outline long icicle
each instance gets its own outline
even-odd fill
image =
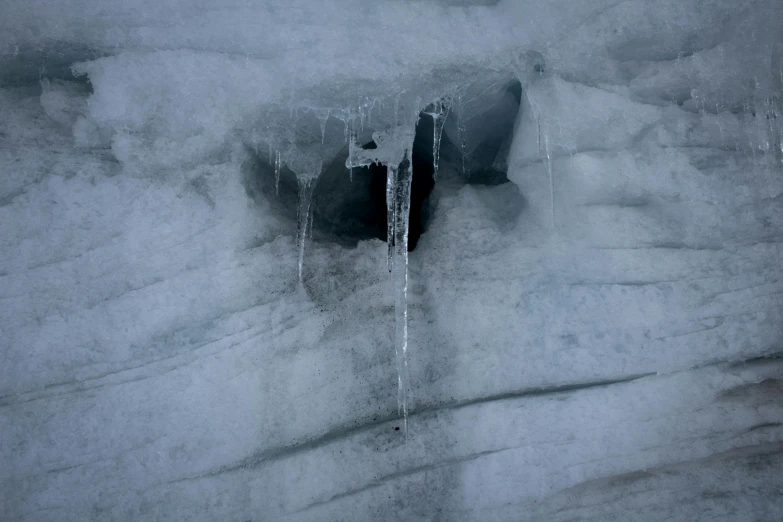
[[[298,180],[299,188],[298,208],[297,217],[297,236],[298,258],[298,278],[301,283],[303,275],[304,254],[308,228],[311,223],[310,217],[311,211],[313,189],[315,184],[315,179],[311,177]]]
[[[408,317],[407,302],[408,280],[408,250],[410,199],[412,172],[411,150],[407,148],[401,165],[387,165],[387,215],[389,234],[390,256],[389,260],[395,297],[395,348],[398,376],[398,413],[403,414],[405,435],[407,439],[408,425],[407,389],[409,382],[407,360],[408,338]]]
[[[275,190],[276,196],[279,195],[279,185],[282,166],[281,155],[279,151],[276,151],[275,156],[275,162],[274,166],[275,170]]]
[[[470,177],[470,168],[469,164],[466,165],[467,154],[466,133],[466,126],[462,116],[463,107],[461,95],[457,97],[457,126],[458,140],[460,144],[462,171],[463,176]]]
[[[324,144],[325,140],[326,131],[326,127],[328,120],[331,115],[331,111],[327,109],[325,116],[321,115],[318,115],[321,131],[322,139],[321,143]]]
[[[387,264],[390,274],[393,270],[394,263],[395,223],[395,213],[396,207],[395,203],[397,172],[398,166],[389,164],[387,168],[386,201],[387,207]]]
[[[444,125],[450,109],[451,104],[450,100],[439,100],[434,103],[434,112],[430,113],[433,119],[433,166],[434,168],[433,177],[437,181],[440,147]]]
[[[543,137],[540,130],[540,117],[539,120],[539,143],[543,140],[544,153],[544,160],[548,175],[549,180],[550,204],[551,218],[552,228],[556,229],[555,206],[555,192],[553,172],[552,162],[548,142],[548,138],[544,133]]]
[[[557,227],[555,205],[555,186],[552,159],[547,133],[542,131],[541,116],[538,106],[533,97],[528,93],[528,101],[531,107],[533,114],[536,119],[538,136],[538,152],[547,171],[549,184],[550,204],[551,226],[554,231]]]
[[[358,140],[357,132],[355,128],[355,121],[353,117],[349,117],[345,124],[346,143],[348,144],[349,158],[348,160],[353,160],[356,144]],[[349,180],[352,184],[353,178],[353,171],[354,167],[352,161],[349,167]]]

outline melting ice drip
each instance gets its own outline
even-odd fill
[[[322,146],[325,142],[326,132],[326,125],[328,120],[331,115],[331,110],[327,109],[325,110],[312,110],[315,114],[319,121],[321,132],[321,142]]]
[[[297,228],[296,242],[298,255],[298,278],[301,283],[303,277],[304,257],[306,239],[309,231],[312,239],[312,231],[313,217],[312,213],[313,199],[313,191],[320,171],[311,171],[302,175],[296,172],[298,187]],[[270,152],[270,163],[274,163],[275,181],[275,194],[279,196],[279,189],[281,172],[285,162],[284,161],[280,151],[278,149],[273,153]]]
[[[306,240],[309,234],[312,239],[313,221],[313,194],[315,186],[324,166],[324,162],[334,157],[344,145],[341,140],[330,139],[327,129],[329,121],[333,116],[333,109],[304,106],[292,106],[285,109],[277,107],[270,110],[266,118],[271,122],[265,129],[260,131],[258,139],[266,141],[269,147],[270,163],[274,165],[275,185],[275,192],[278,196],[283,166],[296,175],[298,187],[297,224],[296,244],[298,263],[298,280],[303,281],[304,256]]]
[[[387,207],[387,216],[388,268],[390,272],[395,301],[395,350],[398,378],[398,413],[403,415],[405,433],[407,438],[407,391],[409,384],[407,360],[408,340],[408,312],[407,303],[408,281],[408,243],[411,187],[412,177],[412,148],[415,124],[395,126],[383,132],[373,133],[373,140],[377,147],[373,149],[363,149],[356,141],[354,132],[350,130],[349,155],[346,164],[347,168],[368,166],[373,163],[387,165],[386,199]]]
[[[279,151],[276,151],[274,160],[275,178],[275,192],[276,196],[279,195],[279,187],[282,164],[280,153]]]
[[[312,236],[312,198],[316,177],[298,178],[299,193],[298,198],[297,221],[297,240],[298,262],[298,278],[302,282],[304,261],[305,244],[309,227]]]
[[[555,212],[554,182],[552,164],[548,139],[547,135],[541,133],[540,116],[538,118],[538,132],[539,154],[543,153],[549,180],[550,203],[551,219],[552,229],[557,227],[556,223]]]
[[[544,129],[543,132],[541,122],[542,116],[534,97],[528,91],[527,97],[537,124],[538,138],[538,152],[543,161],[547,171],[549,184],[550,201],[551,223],[552,228],[556,229],[555,202],[555,191],[552,161],[548,137]]]
[[[364,129],[365,123],[370,124],[373,110],[378,106],[379,112],[383,106],[377,101],[368,101],[360,107],[348,110],[330,109],[307,109],[319,122],[317,137],[308,134],[303,141],[300,133],[290,133],[283,154],[276,148],[274,158],[276,192],[279,186],[280,172],[284,164],[297,175],[299,187],[297,225],[298,277],[302,281],[306,238],[309,230],[312,236],[313,193],[324,159],[332,157],[336,151],[328,149],[334,145],[327,139],[326,126],[331,116],[344,122],[344,139],[348,144],[348,158],[345,165],[350,169],[377,164],[387,166],[386,200],[387,204],[388,264],[394,294],[395,310],[395,353],[398,376],[398,412],[403,416],[406,436],[408,411],[407,394],[409,383],[407,359],[408,343],[408,248],[412,174],[412,151],[416,125],[420,108],[420,99],[416,97],[414,103],[400,103],[400,95],[394,103],[394,117],[386,119],[386,130],[374,132],[372,136],[376,149],[364,149],[359,142],[359,132]],[[433,165],[437,176],[441,138],[445,121],[452,105],[452,98],[444,97],[431,104],[432,111],[427,113],[434,119]],[[292,110],[292,118],[297,114]]]
[[[406,437],[407,435],[407,420],[408,414],[406,393],[409,381],[407,364],[408,332],[407,292],[408,288],[408,244],[412,166],[410,149],[405,151],[403,161],[398,165],[388,164],[387,169],[387,184],[386,188],[388,239],[389,250],[388,263],[392,278],[395,300],[395,347],[398,378],[398,411],[404,418]]]
[[[433,177],[437,181],[440,147],[444,125],[452,104],[451,97],[447,97],[438,100],[432,104],[432,112],[426,112],[433,120],[433,166],[434,168]],[[464,158],[463,160],[463,170],[464,168]]]
[[[466,128],[465,122],[463,121],[462,114],[462,99],[461,95],[457,97],[457,128],[458,140],[460,145],[462,172],[464,176],[470,177],[470,170],[466,160],[467,159]]]

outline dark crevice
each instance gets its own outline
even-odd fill
[[[348,151],[343,151],[323,174],[315,193],[314,228],[345,241],[355,241],[374,238],[387,242],[387,227],[386,190],[387,168],[382,165],[372,165],[368,167],[354,168],[351,174],[344,166]],[[434,185],[432,157],[431,151],[427,155],[427,146],[432,147],[432,139],[428,144],[422,144],[422,131],[418,126],[412,152],[413,171],[411,185],[411,199],[409,229],[409,252],[415,248],[429,218],[429,197]],[[362,147],[371,150],[377,146],[372,141]]]
[[[387,240],[386,179],[386,166],[378,165],[353,169],[352,174],[345,166],[348,153],[346,146],[326,165],[316,184],[313,194],[313,225],[315,238],[354,247],[358,241],[372,239]],[[522,87],[517,80],[500,90],[499,96],[487,101],[487,107],[464,123],[468,129],[466,147],[454,142],[446,131],[442,133],[438,176],[451,184],[498,185],[509,182],[506,172],[506,159],[513,135],[513,130],[522,95]],[[424,111],[420,114],[412,149],[412,178],[409,229],[409,252],[415,249],[421,236],[426,230],[434,208],[431,204],[431,196],[435,183],[433,159],[434,125],[432,117]],[[248,194],[255,199],[262,199],[270,204],[275,214],[292,223],[296,222],[298,186],[295,174],[284,166],[281,172],[279,184],[276,192],[274,167],[267,152],[263,151],[257,154],[246,170],[245,184]],[[327,133],[342,133],[342,122],[333,118],[327,123]],[[450,114],[451,124],[459,117],[455,106]],[[371,140],[362,147],[368,149],[375,148],[375,144]]]
[[[519,81],[513,79],[476,114],[460,117],[457,103],[447,120],[441,143],[440,162],[444,177],[455,174],[461,184],[494,186],[509,182],[507,175],[507,157],[513,137],[514,128],[522,98],[523,90]],[[462,133],[456,130],[458,121],[465,128]],[[429,133],[431,136],[432,120],[427,115]]]
[[[351,173],[345,166],[347,147],[337,155],[325,168],[318,180],[313,192],[313,226],[316,237],[353,247],[358,241],[372,239],[387,240],[386,179],[386,166],[378,165],[354,169]],[[245,183],[248,194],[255,199],[262,198],[269,202],[274,212],[285,219],[295,223],[298,195],[298,186],[295,174],[287,168],[282,168],[278,190],[275,190],[274,169],[265,155],[259,155],[246,172]],[[426,144],[421,144],[418,130],[412,153],[413,171],[411,190],[411,206],[409,230],[409,250],[413,250],[425,229],[429,214],[429,197],[434,185],[431,147],[432,139]],[[373,148],[374,144],[368,143],[365,148]]]

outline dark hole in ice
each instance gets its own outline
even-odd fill
[[[462,144],[456,131],[456,114],[449,114],[441,141],[439,179],[457,176],[459,183],[477,185],[497,185],[508,183],[506,159],[511,145],[515,123],[522,99],[522,87],[519,81],[514,80],[509,82],[496,98],[479,112],[463,122],[465,129],[465,142],[464,159]],[[430,135],[432,127],[431,118],[427,117]]]
[[[313,194],[313,225],[316,236],[343,244],[354,246],[359,240],[376,239],[387,241],[386,213],[386,166],[374,165],[363,168],[354,168],[352,174],[345,166],[347,149],[336,156],[326,167],[316,183]],[[269,164],[267,155],[263,154],[257,157],[246,176],[246,189],[253,198],[263,197],[277,214],[294,221],[296,217],[298,187],[295,174],[287,168],[282,168],[277,196],[275,192],[274,168]],[[434,185],[432,158],[432,138],[423,142],[419,137],[421,133],[417,130],[412,153],[413,167],[409,232],[409,251],[414,249],[420,236],[424,232],[429,214],[429,196]],[[364,145],[365,148],[374,148],[375,144],[371,142]],[[432,133],[431,125],[428,132]]]
[[[387,240],[386,212],[386,166],[378,165],[353,169],[352,175],[345,166],[347,146],[327,164],[316,183],[313,194],[313,225],[316,238],[353,246],[360,240],[374,239]],[[471,142],[465,153],[466,174],[462,173],[463,154],[462,147],[451,139],[445,130],[442,135],[438,178],[451,183],[485,185],[499,185],[508,182],[505,163],[522,94],[520,82],[510,82],[500,97],[488,104],[485,110],[467,122]],[[413,251],[425,231],[432,212],[431,194],[435,185],[433,159],[433,118],[422,112],[417,126],[412,151],[413,170],[409,230],[409,251]],[[284,167],[281,172],[278,194],[275,194],[274,168],[264,150],[258,156],[247,172],[246,185],[249,194],[255,198],[263,197],[272,207],[276,214],[296,222],[298,187],[295,173]],[[331,117],[327,123],[327,133],[343,133],[343,123]],[[367,149],[376,147],[371,140],[362,146]],[[448,118],[456,118],[455,114],[449,114]]]

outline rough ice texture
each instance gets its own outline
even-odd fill
[[[28,521],[143,520],[329,521],[402,520],[780,520],[783,515],[783,179],[781,163],[781,5],[775,1],[412,1],[257,2],[5,0],[0,7],[0,438],[0,519]],[[301,149],[344,164],[342,119],[366,106],[362,144],[394,120],[394,100],[427,105],[442,96],[459,96],[442,133],[459,148],[457,121],[465,125],[465,153],[476,154],[483,136],[494,134],[492,107],[510,107],[505,84],[516,77],[523,87],[514,129],[494,163],[507,169],[509,182],[494,186],[467,184],[459,164],[442,153],[430,224],[408,259],[408,441],[397,412],[394,336],[395,296],[388,278],[386,244],[368,239],[349,246],[326,233],[308,241],[300,284],[296,224],[273,193],[254,194],[247,181],[268,141],[286,135],[290,165]],[[333,111],[324,128],[290,125],[304,108]]]

